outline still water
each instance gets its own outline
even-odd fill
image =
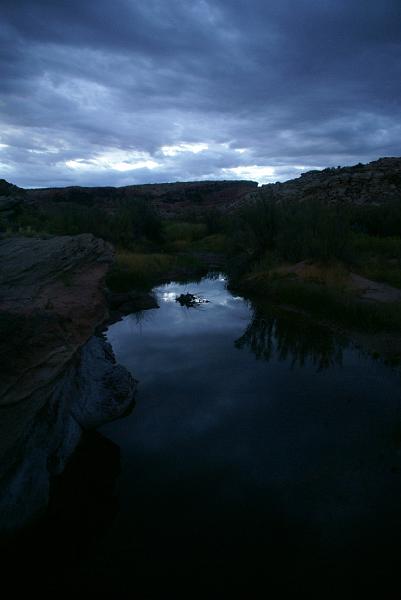
[[[262,582],[267,590],[273,582],[297,589],[320,578],[329,586],[339,582],[357,589],[361,581],[380,583],[396,579],[401,556],[400,389],[399,373],[361,353],[342,338],[312,324],[300,316],[255,307],[227,291],[224,277],[206,278],[197,284],[167,284],[155,290],[161,308],[126,317],[108,329],[107,336],[118,360],[140,381],[137,405],[130,416],[103,427],[101,432],[120,447],[119,510],[85,568],[85,575],[125,592],[140,584],[172,581],[193,586],[217,576],[223,584]],[[210,301],[192,308],[178,305],[176,295],[185,292],[195,293]]]

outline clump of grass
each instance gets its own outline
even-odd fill
[[[322,284],[339,289],[344,289],[348,283],[349,277],[349,272],[344,265],[338,262],[330,263],[315,263],[304,261],[293,265],[284,264],[272,269],[271,273],[273,277],[279,278],[282,277],[297,277],[304,281]]]
[[[169,255],[152,253],[154,254],[135,253],[124,250],[117,252],[115,263],[107,277],[107,284],[110,289],[117,292],[124,292],[133,289],[147,289],[152,287],[163,274],[174,265],[175,259]]]
[[[365,234],[356,234],[353,239],[354,253],[354,267],[361,275],[373,280],[385,282],[396,287],[401,288],[401,238],[397,237],[378,237]]]
[[[207,228],[205,224],[199,223],[193,223],[177,221],[172,221],[164,223],[164,234],[167,242],[173,242],[179,240],[183,240],[187,242],[192,242],[200,239],[206,236],[207,232]]]
[[[244,279],[241,284],[241,289],[250,294],[262,295],[267,298],[282,305],[289,305],[311,313],[318,318],[339,323],[353,329],[372,332],[385,331],[394,331],[394,329],[401,329],[401,303],[378,304],[360,301],[352,294],[336,288],[309,281],[302,281],[285,277],[267,277],[259,273]]]

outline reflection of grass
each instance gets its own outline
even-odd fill
[[[112,290],[120,292],[127,291],[134,288],[150,288],[174,263],[174,257],[163,254],[149,254],[135,253],[127,251],[118,251],[116,255],[116,260],[114,265],[107,278],[107,284]]]
[[[260,278],[252,277],[242,281],[244,290],[251,294],[261,295],[283,305],[287,304],[301,309],[311,313],[316,317],[341,323],[350,328],[369,331],[394,331],[394,328],[401,328],[401,303],[380,304],[376,303],[361,302],[352,294],[336,288],[308,281],[302,281],[285,278]]]
[[[326,328],[316,324],[312,320],[294,313],[281,310],[267,303],[257,304],[252,318],[241,337],[235,341],[235,346],[240,349],[249,348],[257,358],[269,361],[274,357],[283,360],[291,359],[292,365],[298,364],[302,367],[308,359],[320,370],[342,362],[342,352],[347,343],[345,339]]]

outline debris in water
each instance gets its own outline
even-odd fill
[[[209,303],[209,301],[198,296],[194,295],[190,293],[186,293],[176,297],[176,301],[177,303],[178,301],[181,306],[186,306],[187,308],[194,307],[197,305],[205,303]]]

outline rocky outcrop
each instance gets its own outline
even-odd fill
[[[111,246],[89,234],[72,237],[67,236],[45,239],[16,237],[0,240],[0,414],[0,530],[12,530],[24,524],[46,507],[50,476],[61,472],[80,440],[83,431],[123,415],[133,404],[136,384],[131,375],[114,361],[112,350],[102,337],[93,336],[96,327],[104,321],[107,311],[103,290],[104,277],[113,258]]]
[[[4,179],[0,179],[0,197],[13,197],[22,196],[26,193],[24,189],[10,183]]]
[[[388,201],[396,201],[401,199],[401,158],[383,158],[365,165],[360,163],[354,166],[348,167],[327,168],[321,171],[310,171],[303,174],[298,178],[282,183],[263,185],[260,191],[262,196],[277,200],[307,200],[314,199],[326,202],[343,202],[355,204],[364,204],[368,203],[381,204]]]
[[[95,327],[104,320],[107,310],[103,292],[103,280],[113,257],[112,249],[108,244],[89,235],[55,237],[47,239],[16,237],[0,240],[0,260],[2,267],[0,273],[0,350],[1,362],[0,405],[20,402],[56,377],[79,347],[83,345],[93,333]]]

